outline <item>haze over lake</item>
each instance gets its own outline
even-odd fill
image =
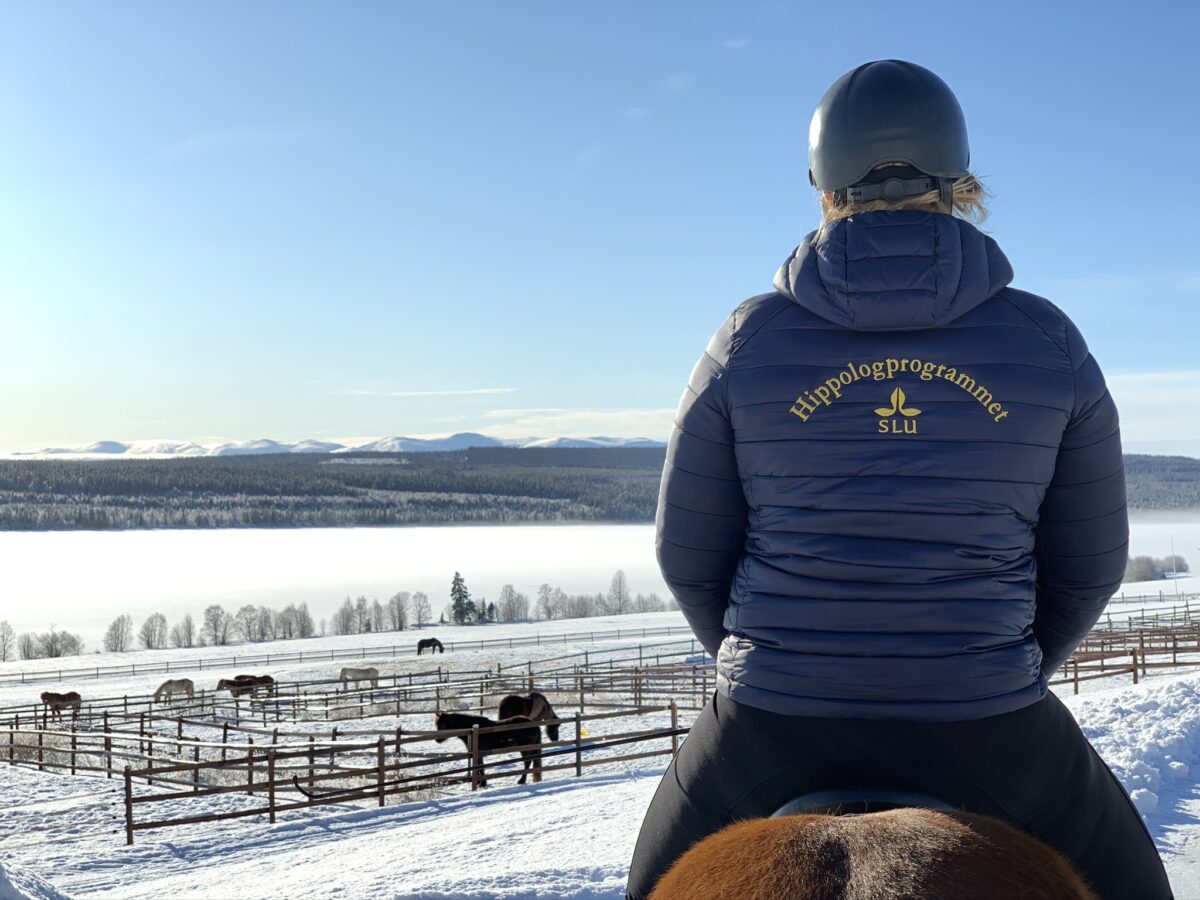
[[[653,525],[558,525],[105,531],[0,532],[0,620],[8,620],[17,632],[47,630],[51,625],[81,634],[88,652],[100,648],[103,631],[115,616],[128,612],[137,626],[150,613],[163,612],[172,624],[189,611],[198,622],[206,605],[219,602],[229,613],[246,604],[280,607],[306,601],[315,620],[328,619],[346,595],[385,600],[398,590],[427,592],[436,618],[448,600],[449,581],[460,570],[474,598],[495,601],[506,582],[533,598],[542,582],[572,593],[606,592],[615,569],[624,569],[633,592],[668,594],[655,562]],[[1165,557],[1174,549],[1195,567],[1200,566],[1200,512],[1141,514],[1133,518],[1131,554]],[[1196,591],[1200,577],[1138,586],[1137,591]]]
[[[616,569],[624,569],[633,592],[668,594],[655,562],[653,525],[570,525],[104,531],[0,532],[0,620],[8,620],[17,632],[46,630],[52,625],[81,634],[88,652],[99,648],[104,629],[118,614],[131,614],[137,627],[151,612],[163,612],[172,624],[189,611],[198,622],[206,605],[220,602],[229,613],[246,604],[280,607],[306,601],[315,620],[328,619],[346,595],[385,600],[399,590],[428,593],[435,620],[445,605],[453,572],[462,572],[473,599],[497,600],[502,586],[509,582],[533,601],[539,584],[548,583],[572,594],[605,592]]]

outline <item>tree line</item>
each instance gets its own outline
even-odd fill
[[[647,521],[653,518],[665,450],[658,448],[474,448],[464,451],[428,453],[290,454],[138,460],[0,460],[0,530],[109,529],[401,525],[465,522]]]
[[[352,600],[348,595],[328,620],[314,621],[306,603],[292,604],[280,610],[248,604],[228,613],[220,603],[207,606],[198,623],[189,612],[172,625],[160,611],[147,616],[138,626],[129,614],[118,615],[108,626],[101,641],[104,651],[118,653],[139,649],[157,650],[309,638],[328,635],[354,635],[421,628],[433,623],[433,609],[429,596],[423,592],[398,591],[384,602],[361,595]],[[591,594],[568,594],[557,587],[542,583],[533,601],[510,584],[503,585],[496,601],[472,598],[461,573],[455,573],[450,586],[450,599],[439,616],[440,622],[466,625],[564,619],[677,609],[673,599],[664,600],[655,593],[633,595],[624,572],[619,570],[613,575],[608,591]],[[0,661],[78,656],[84,652],[83,640],[77,635],[51,628],[49,632],[16,635],[9,622],[0,621]]]
[[[1170,555],[1164,558],[1155,558],[1148,556],[1133,557],[1129,559],[1123,581],[1127,583],[1141,582],[1155,580],[1162,578],[1169,574],[1180,574],[1189,572],[1189,567],[1185,558],[1179,555]]]

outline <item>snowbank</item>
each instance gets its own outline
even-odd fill
[[[71,900],[68,896],[57,890],[47,881],[25,868],[9,863],[0,863],[0,900]]]

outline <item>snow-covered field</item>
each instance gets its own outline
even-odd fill
[[[568,772],[550,773],[542,783],[516,786],[505,776],[480,793],[452,792],[439,798],[373,808],[361,801],[282,813],[274,826],[264,816],[139,832],[134,848],[124,846],[120,782],[0,765],[0,891],[0,897],[350,897],[447,898],[620,897],[638,826],[666,762],[661,757],[602,766],[578,779]],[[1135,687],[1124,678],[1089,683],[1079,698],[1061,690],[1092,742],[1132,793],[1165,857],[1179,898],[1200,896],[1200,674],[1159,671]],[[436,658],[371,659],[382,667],[449,665],[465,669],[590,649],[596,653],[632,642],[575,641],[537,647],[461,651]],[[598,629],[679,622],[677,612],[594,622]],[[160,676],[140,676],[95,686],[109,692],[152,690]],[[280,667],[278,678],[327,676],[340,662]],[[260,807],[263,799],[227,793],[201,802],[222,809]],[[503,627],[513,632],[578,630],[578,622]],[[0,688],[0,703],[20,701],[31,687]]]

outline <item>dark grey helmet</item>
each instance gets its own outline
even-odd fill
[[[961,107],[952,91],[937,75],[920,66],[900,60],[884,60],[863,64],[839,78],[824,94],[812,118],[809,134],[809,174],[811,183],[820,190],[839,191],[864,182],[873,168],[887,162],[903,162],[939,181],[956,178],[967,172],[970,157],[965,121]]]

